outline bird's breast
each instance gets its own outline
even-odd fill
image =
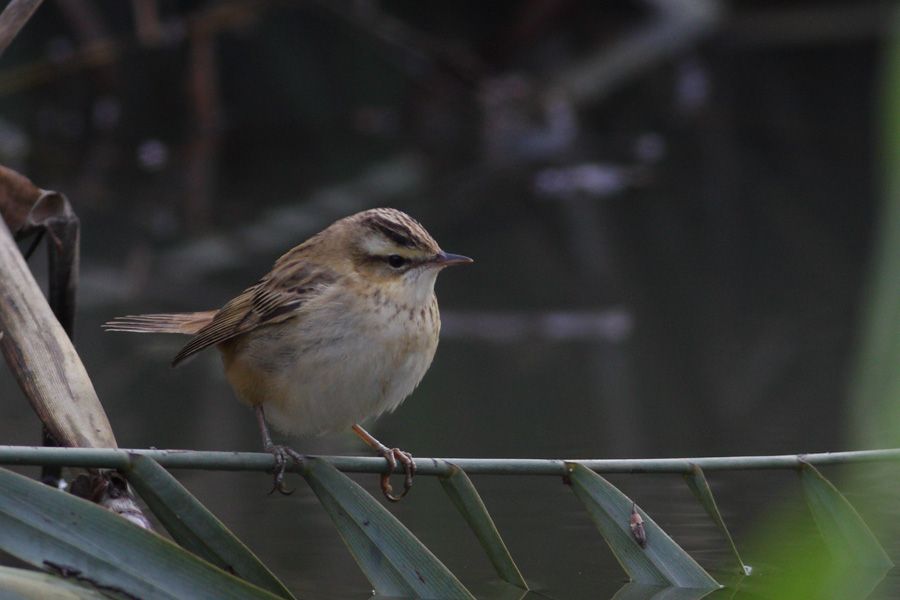
[[[414,390],[431,364],[437,347],[440,325],[437,303],[433,296],[425,306],[415,306],[394,302],[373,293],[351,304],[337,302],[324,305],[315,311],[273,326],[262,327],[242,337],[227,354],[223,351],[229,378],[241,398],[252,404],[264,403],[268,419],[277,429],[291,433],[319,433],[342,429],[395,408]]]

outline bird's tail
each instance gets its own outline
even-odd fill
[[[212,321],[217,311],[216,310],[188,313],[134,315],[117,317],[102,326],[105,331],[147,333],[169,333],[191,335],[195,334]]]

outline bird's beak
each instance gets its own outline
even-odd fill
[[[454,265],[467,264],[474,263],[473,259],[461,255],[448,253],[441,251],[432,260],[432,264],[441,268]]]

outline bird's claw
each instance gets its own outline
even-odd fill
[[[397,448],[388,449],[384,448],[381,453],[388,463],[388,468],[381,476],[381,488],[384,495],[390,502],[397,502],[406,496],[412,486],[414,476],[416,469],[412,455]],[[405,475],[403,492],[398,496],[393,495],[393,489],[390,483],[390,477],[396,468],[398,460],[403,465]]]
[[[294,489],[288,489],[284,483],[284,479],[288,458],[298,465],[302,464],[304,459],[303,456],[291,448],[286,446],[273,444],[266,446],[265,450],[273,455],[275,462],[273,486],[269,493],[269,496],[276,491],[283,495],[289,495],[293,493]]]

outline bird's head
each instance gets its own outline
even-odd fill
[[[422,225],[404,212],[389,208],[377,208],[358,213],[337,222],[321,233],[333,239],[334,254],[341,253],[344,269],[352,271],[364,282],[381,287],[388,294],[406,303],[420,303],[426,301],[432,292],[437,274],[445,267],[474,262],[468,257],[444,252]]]

